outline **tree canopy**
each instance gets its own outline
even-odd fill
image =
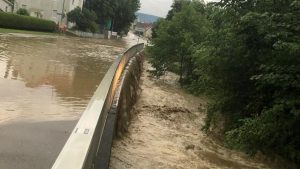
[[[138,0],[89,0],[85,2],[85,7],[95,12],[96,13],[98,18],[97,23],[101,25],[103,29],[104,28],[114,31],[119,32],[123,31],[124,32],[128,32],[130,25],[135,19],[136,18],[135,13],[140,7],[140,1]]]
[[[99,29],[102,30],[109,30],[117,32],[121,34],[127,33],[132,22],[136,19],[135,12],[139,10],[140,6],[140,0],[86,0],[83,7],[82,12],[79,7],[68,13],[68,21],[76,23],[78,29],[84,31],[89,30],[93,32]]]
[[[72,22],[76,24],[75,28],[80,30],[82,31],[86,31],[95,33],[98,29],[96,22],[97,18],[97,16],[95,12],[93,11],[91,11],[86,8],[81,9],[81,8],[78,7],[68,13],[67,15],[68,17],[68,21]]]

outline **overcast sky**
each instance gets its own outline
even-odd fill
[[[172,4],[173,0],[140,0],[141,4],[140,12],[157,16],[161,17],[165,17],[167,13],[170,9],[170,7]],[[205,0],[206,2],[215,1],[219,1],[217,0]]]

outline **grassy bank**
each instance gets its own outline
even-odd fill
[[[14,29],[0,28],[0,34],[15,33],[27,34],[42,35],[59,35],[58,33],[46,32],[33,31],[23,30]]]

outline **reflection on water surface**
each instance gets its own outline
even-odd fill
[[[6,123],[14,121],[40,121],[65,120],[78,119],[101,80],[116,56],[124,51],[124,43],[121,41],[95,40],[78,38],[56,37],[58,38],[36,37],[20,37],[0,36],[0,123]]]

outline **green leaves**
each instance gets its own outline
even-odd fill
[[[16,13],[19,15],[29,16],[30,15],[28,11],[25,9],[22,8],[18,9]]]
[[[159,21],[154,29],[154,35],[151,42],[154,46],[149,46],[147,50],[150,57],[150,61],[156,69],[153,73],[160,76],[167,70],[179,70],[180,80],[182,84],[188,81],[192,81],[193,76],[196,76],[196,68],[193,61],[194,60],[193,55],[195,51],[197,45],[205,40],[206,34],[210,31],[209,24],[205,15],[200,12],[199,13],[200,9],[204,9],[204,4],[199,3],[198,1],[193,2],[185,1],[175,1],[173,7],[173,11],[169,13],[169,19]],[[175,65],[177,68],[173,68]]]
[[[92,2],[86,2],[86,6],[91,10],[95,11],[98,17],[97,23],[103,26],[104,28],[105,23],[109,21],[113,22],[112,23],[112,26],[109,26],[109,29],[114,29],[112,30],[120,33],[121,32],[128,32],[131,22],[133,22],[135,18],[136,18],[135,13],[140,7],[140,1],[138,0],[89,0]]]
[[[227,143],[231,147],[244,150],[250,153],[254,153],[258,150],[279,154],[286,158],[299,163],[300,159],[300,38],[300,2],[296,0],[263,0],[259,1],[251,0],[223,0],[219,3],[204,5],[196,1],[179,0],[174,3],[167,19],[159,22],[155,31],[155,35],[152,40],[152,45],[148,49],[151,62],[160,76],[167,70],[175,70],[175,66],[179,67],[182,85],[191,92],[195,94],[205,93],[213,100],[210,104],[204,129],[208,131],[211,124],[217,120],[220,113],[225,117],[226,121],[224,126]]]
[[[235,96],[231,97],[223,95],[219,96],[227,102],[219,109],[228,117],[227,126],[227,143],[233,147],[253,152],[260,150],[274,151],[296,162],[300,159],[299,135],[300,130],[299,123],[300,119],[299,117],[300,83],[299,79],[300,69],[299,47],[300,41],[298,29],[299,21],[295,18],[299,16],[298,8],[293,8],[295,1],[257,1],[256,5],[249,0],[244,2],[228,1],[223,1],[226,7],[225,10],[233,10],[240,14],[229,22],[232,28],[227,33],[228,37],[234,39],[235,49],[232,50],[233,45],[224,46],[219,48],[222,53],[217,54],[220,66],[224,67],[226,71],[220,72],[216,70],[216,75],[212,74],[213,78],[221,77],[221,83],[219,87]],[[240,108],[229,108],[225,105],[236,106]],[[232,51],[230,55],[225,54],[230,48]],[[235,83],[235,81],[240,81],[240,83]]]
[[[70,22],[76,23],[76,28],[82,31],[87,31],[95,33],[98,29],[98,27],[95,21],[97,20],[97,17],[95,12],[93,11],[87,10],[89,9],[84,8],[81,10],[82,9],[78,7],[68,13],[67,14],[69,23]]]

